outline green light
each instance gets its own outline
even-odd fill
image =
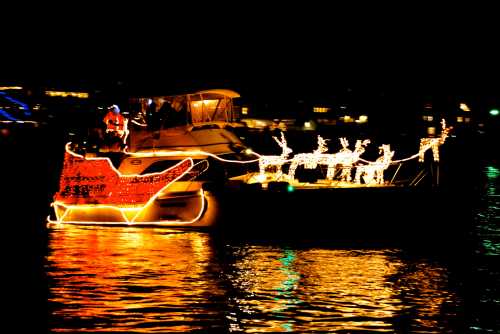
[[[289,192],[293,192],[295,190],[294,186],[289,184],[287,187],[287,191]]]
[[[497,109],[493,109],[489,111],[489,114],[493,116],[495,116],[499,115],[499,110]]]

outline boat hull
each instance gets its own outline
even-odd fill
[[[270,189],[263,189],[256,185],[242,184],[236,187],[222,189],[218,195],[221,215],[218,227],[224,232],[241,235],[253,235],[259,238],[271,236],[277,237],[290,235],[346,239],[385,239],[398,240],[419,238],[423,241],[433,237],[451,236],[465,233],[471,221],[472,212],[470,198],[463,193],[444,189],[425,189],[402,187],[386,187],[303,189],[289,189],[286,184]]]
[[[70,206],[58,203],[53,204],[55,218],[50,224],[64,224],[126,226],[160,226],[171,227],[204,228],[214,227],[217,220],[218,212],[218,202],[210,192],[206,192],[201,189],[201,184],[192,183],[188,186],[182,184],[185,182],[178,182],[175,186],[176,190],[161,194],[154,200],[142,207],[125,207],[98,205],[74,205]]]

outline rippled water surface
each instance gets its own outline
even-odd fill
[[[486,317],[484,311],[499,311],[499,272],[494,264],[500,254],[500,234],[497,226],[500,206],[497,188],[499,170],[490,166],[485,171],[488,182],[478,219],[477,231],[479,242],[473,268],[459,270],[461,258],[444,259],[427,253],[416,255],[396,247],[376,247],[344,248],[333,244],[296,243],[224,239],[208,233],[162,229],[78,227],[67,226],[49,230],[49,250],[46,267],[50,291],[49,301],[51,313],[50,326],[53,332],[124,332],[128,333],[175,332],[340,332],[459,333],[467,331],[499,330],[497,317]]]

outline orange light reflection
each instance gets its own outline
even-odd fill
[[[212,255],[207,234],[160,229],[114,228],[86,227],[63,225],[51,230],[50,251],[48,258],[48,275],[52,283],[50,301],[64,306],[54,311],[54,316],[63,319],[89,319],[94,327],[85,329],[89,332],[126,332],[132,330],[136,332],[150,332],[168,325],[169,331],[181,332],[196,329],[194,318],[198,315],[207,313],[202,306],[208,297],[222,293],[217,286],[203,277]],[[120,318],[111,326],[100,327],[99,319]],[[67,330],[63,321],[60,328],[53,328],[55,332]],[[149,326],[142,326],[146,321]]]

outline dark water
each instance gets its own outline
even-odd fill
[[[129,333],[178,332],[354,332],[441,333],[500,332],[500,226],[500,192],[498,188],[500,172],[497,166],[485,166],[483,185],[474,227],[468,240],[458,240],[451,249],[448,243],[429,245],[425,240],[410,247],[383,243],[375,245],[355,244],[348,247],[335,241],[302,243],[297,237],[290,240],[255,240],[200,232],[158,229],[75,227],[67,226],[49,230],[48,249],[45,268],[48,286],[48,326],[52,332],[124,332]]]

